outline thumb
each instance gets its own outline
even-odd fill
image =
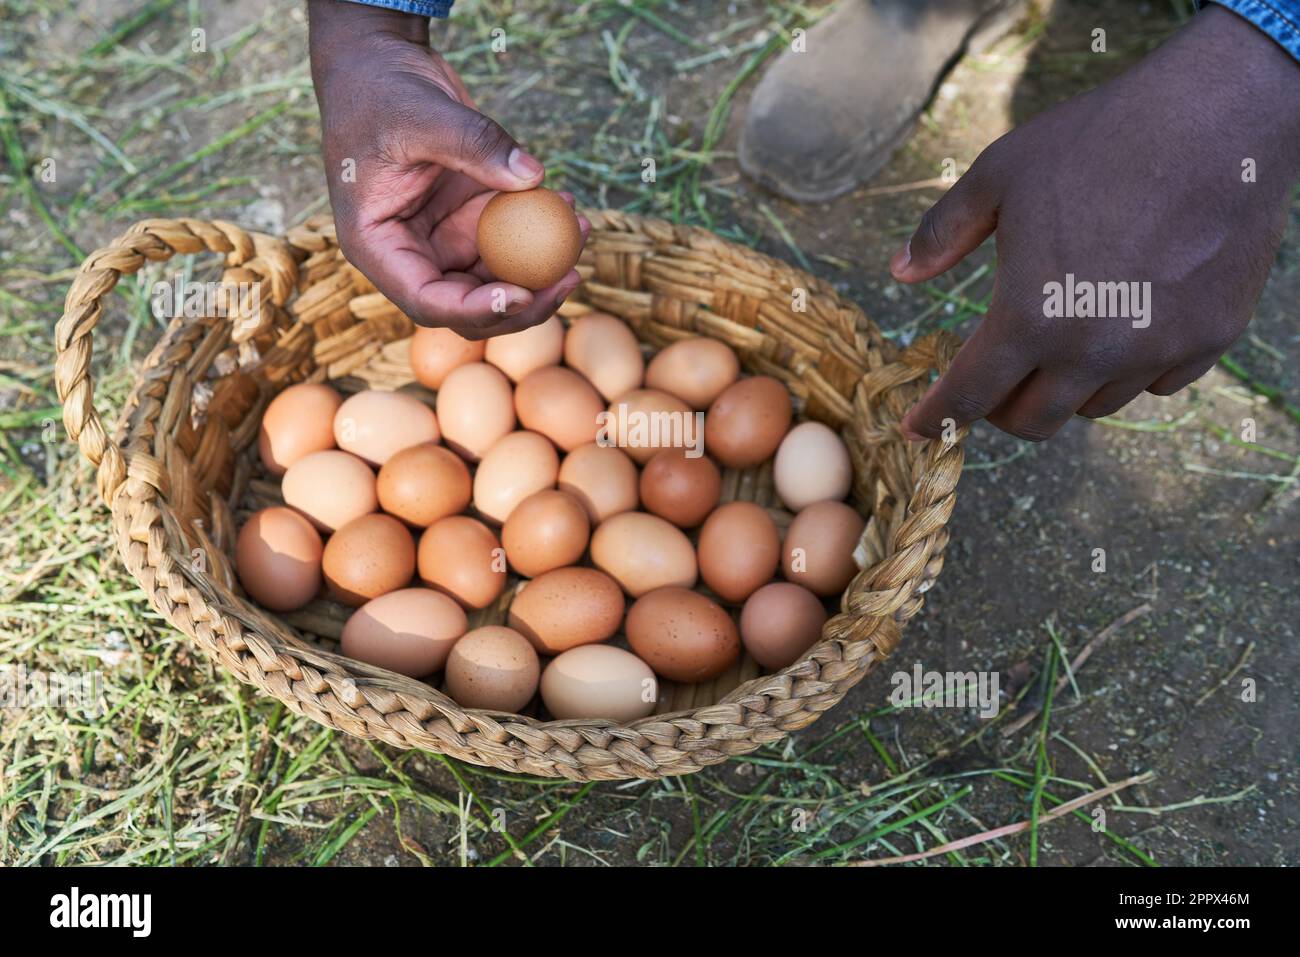
[[[463,174],[489,188],[511,192],[540,186],[544,175],[542,164],[516,143],[508,133],[492,119],[448,97],[439,97],[431,106],[432,115],[420,118],[423,129],[407,145],[407,153],[414,160],[434,163]]]
[[[994,190],[985,169],[978,160],[940,200],[925,213],[916,231],[903,248],[892,257],[890,267],[893,277],[901,282],[914,283],[930,279],[950,269],[976,248],[993,232],[997,224],[997,204]]]

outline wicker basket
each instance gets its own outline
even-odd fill
[[[58,327],[56,378],[67,430],[97,469],[99,494],[110,507],[119,553],[157,611],[233,674],[324,725],[401,747],[416,747],[504,770],[579,780],[650,778],[687,773],[755,749],[811,724],[892,650],[941,568],[963,455],[961,442],[914,444],[901,439],[897,422],[926,386],[931,369],[945,369],[959,341],[946,332],[927,337],[900,351],[856,308],[815,277],[705,231],[612,211],[591,211],[592,232],[579,267],[585,282],[561,312],[568,317],[594,308],[618,315],[653,347],[690,335],[707,335],[731,344],[749,370],[777,377],[791,389],[800,417],[822,420],[841,431],[855,463],[852,501],[869,519],[856,554],[860,569],[817,646],[781,672],[763,676],[747,657],[730,672],[706,686],[664,687],[659,713],[624,726],[605,720],[554,721],[462,708],[434,687],[332,653],[344,611],[323,601],[279,618],[249,602],[237,584],[231,559],[238,523],[249,510],[274,502],[279,488],[262,473],[255,449],[261,413],[277,391],[299,380],[331,381],[342,389],[413,387],[406,351],[413,325],[340,255],[330,219],[317,216],[281,240],[224,222],[147,220],[87,258],[72,286]],[[224,283],[261,282],[261,307],[255,315],[174,319],[148,357],[111,441],[93,405],[92,334],[115,283],[151,262],[203,251],[225,255]],[[758,470],[724,473],[723,498],[757,500],[782,521],[768,464]],[[473,621],[475,625],[504,615],[513,587]]]

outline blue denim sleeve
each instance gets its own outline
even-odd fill
[[[1253,24],[1275,41],[1295,59],[1300,60],[1300,0],[1212,0],[1217,4],[1238,14]],[[1198,6],[1204,7],[1208,0],[1200,0]]]
[[[426,17],[445,18],[449,16],[454,0],[352,0],[350,1]]]

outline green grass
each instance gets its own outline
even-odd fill
[[[1050,691],[1066,639],[1082,625],[1063,622],[1026,639],[1044,657],[1039,679],[1049,692],[1038,727],[997,745],[992,723],[963,714],[878,706],[887,683],[827,713],[816,726],[774,746],[684,779],[597,785],[516,776],[330,732],[242,685],[153,613],[116,553],[106,514],[93,499],[94,475],[63,431],[53,381],[52,329],[81,258],[141,217],[187,215],[240,220],[258,199],[281,202],[288,220],[323,205],[316,120],[296,3],[274,2],[218,30],[203,6],[159,0],[139,4],[99,36],[87,36],[75,3],[39,7],[0,0],[7,68],[0,82],[0,241],[0,663],[54,675],[98,673],[100,696],[89,713],[39,703],[0,712],[0,862],[7,864],[454,864],[472,866],[627,863],[663,866],[841,864],[926,851],[1003,824],[1032,821],[1031,836],[991,840],[929,859],[948,866],[1016,865],[1062,859],[1046,840],[1055,834],[1090,835],[1091,817],[1082,810],[1038,827],[1041,815],[1106,783],[1095,764],[1069,780],[1058,768],[1083,759],[1062,734]],[[509,3],[460,2],[457,20],[439,29],[447,55],[484,100],[502,102],[535,139],[553,177],[588,202],[709,226],[737,242],[761,246],[835,280],[860,268],[856,249],[814,247],[796,209],[775,199],[736,201],[727,135],[736,105],[796,26],[809,26],[826,8],[772,1],[734,18],[707,18],[681,2]],[[94,338],[96,405],[113,423],[156,332],[139,283],[122,284]],[[993,267],[984,263],[931,284],[893,321],[895,335],[956,327],[987,312]],[[1114,861],[1145,866],[1164,860],[1158,840],[1135,834],[1120,809],[1089,846]],[[1241,455],[1297,461],[1284,438],[1245,444],[1209,418],[1199,424]],[[1294,416],[1289,400],[1239,367],[1228,370]],[[482,39],[497,24],[507,28],[513,53],[498,59]],[[39,16],[78,39],[37,44]],[[190,56],[189,29],[210,27],[208,56]],[[48,155],[58,163],[59,180],[44,184],[32,171]],[[998,469],[1026,454],[1023,447],[1007,458],[969,462],[972,469]],[[209,269],[212,261],[182,257],[168,269]],[[641,159],[656,159],[657,183],[641,182]],[[1235,791],[1200,802],[1244,800]]]

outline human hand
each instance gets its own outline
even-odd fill
[[[901,422],[903,434],[914,440],[942,436],[946,419],[960,426],[982,418],[1013,435],[1036,441],[1053,436],[1075,413],[1089,417],[1109,416],[1143,392],[1170,395],[1203,375],[1244,331],[1280,244],[1289,192],[1300,170],[1300,66],[1261,32],[1231,12],[1212,6],[1150,56],[1116,80],[1037,116],[992,144],[923,219],[908,245],[890,261],[894,278],[907,283],[923,282],[952,268],[996,230],[998,266],[989,312],[945,372]],[[1050,313],[1062,300],[1050,294],[1070,286],[1082,293],[1090,285],[1108,314]]]
[[[575,269],[550,288],[535,292],[494,279],[479,257],[476,236],[478,216],[495,191],[531,189],[542,183],[544,169],[495,122],[480,114],[458,74],[429,46],[427,19],[340,0],[309,0],[311,71],[321,112],[325,164],[340,246],[345,256],[409,317],[422,326],[448,326],[469,340],[513,332],[546,320],[581,281]],[[580,215],[584,241],[591,225]]]

